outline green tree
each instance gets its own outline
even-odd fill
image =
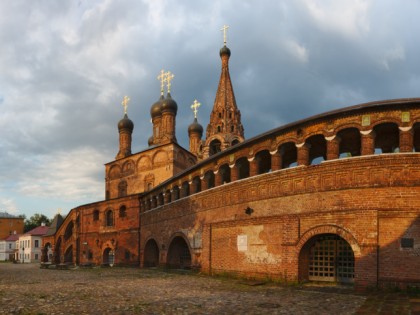
[[[24,227],[24,231],[25,233],[37,227],[42,225],[42,223],[45,223],[46,226],[50,225],[51,221],[49,218],[42,214],[36,213],[28,219],[27,220],[25,216]]]

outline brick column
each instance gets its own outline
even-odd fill
[[[296,145],[297,149],[297,162],[298,166],[304,165],[305,166],[309,165],[309,158],[310,144],[304,143],[300,144],[298,144]]]
[[[400,152],[413,152],[413,131],[412,127],[399,127],[400,132],[399,133],[399,146]]]
[[[230,169],[231,180],[232,182],[238,180],[239,176],[238,171],[239,173],[239,168],[238,168],[235,163],[235,165],[234,166],[230,168]]]
[[[327,160],[339,159],[339,147],[341,139],[335,135],[331,137],[325,137],[325,138],[327,141]]]
[[[375,151],[375,133],[372,129],[371,131],[361,131],[361,155],[373,155]]]
[[[258,175],[258,164],[256,158],[255,158],[251,161],[249,161],[250,175],[250,177],[257,175]]]
[[[271,157],[271,170],[274,171],[280,170],[282,167],[282,157],[281,153],[277,151],[273,154],[272,155],[270,151]]]

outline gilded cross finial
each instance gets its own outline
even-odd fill
[[[227,39],[227,29],[230,27],[226,25],[224,25],[221,30],[222,32],[223,30],[224,41],[224,45],[226,45]]]
[[[171,86],[171,82],[174,77],[174,74],[173,74],[169,71],[168,70],[165,74],[165,80],[167,84],[167,92],[170,93]]]
[[[191,109],[192,109],[194,114],[194,118],[197,118],[198,109],[201,105],[201,103],[200,103],[196,100],[195,99],[192,105],[191,104]]]
[[[165,94],[164,93],[164,85],[166,77],[165,71],[163,69],[160,71],[160,75],[156,78],[161,82],[161,95]]]
[[[127,114],[127,110],[128,104],[130,100],[131,99],[127,96],[124,96],[122,103],[121,103],[124,108],[124,114]]]

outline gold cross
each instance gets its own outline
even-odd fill
[[[174,74],[173,74],[169,71],[165,73],[165,80],[167,84],[167,92],[170,93],[171,83],[172,79],[174,78]]]
[[[161,82],[161,95],[165,94],[164,93],[164,88],[165,76],[165,72],[163,69],[160,71],[160,75],[156,78]]]
[[[127,114],[127,110],[128,104],[130,100],[131,99],[127,96],[124,96],[123,100],[121,104],[123,105],[124,109],[124,114]]]
[[[201,105],[201,103],[200,103],[196,100],[195,99],[192,105],[191,106],[192,111],[193,109],[194,114],[194,118],[197,118],[198,109]]]
[[[221,30],[222,32],[223,30],[224,36],[224,45],[226,45],[227,39],[227,29],[230,27],[226,25],[224,25]]]

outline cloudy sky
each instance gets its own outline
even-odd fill
[[[131,99],[127,113],[135,125],[133,136],[133,153],[147,148],[147,140],[151,134],[149,107],[159,98],[159,83],[156,78],[162,68],[175,74],[171,94],[178,104],[177,136],[181,145],[188,147],[187,128],[194,118],[190,106],[196,98],[203,104],[197,116],[205,128],[213,104],[221,69],[219,50],[223,44],[222,25],[229,25],[227,46],[231,49],[230,73],[247,138],[289,122],[331,110],[369,101],[420,96],[420,0],[294,0],[235,1],[221,0],[206,1],[174,0],[83,0],[77,1],[29,0],[0,1],[0,211],[29,216],[37,212],[52,217],[60,207],[63,215],[75,206],[104,199],[104,164],[113,160],[118,151],[118,134],[116,125],[123,115],[122,98],[127,94]]]

